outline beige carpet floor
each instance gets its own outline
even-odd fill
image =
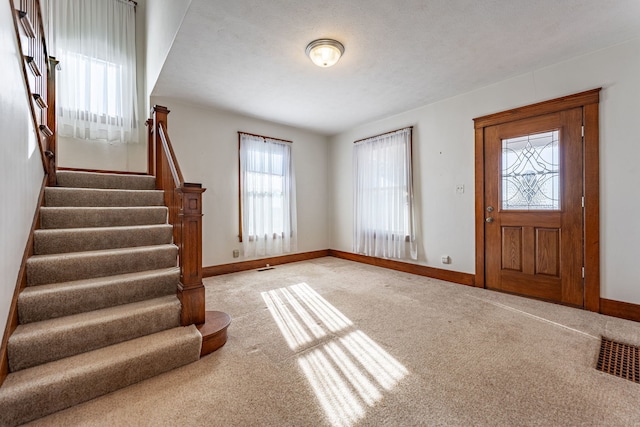
[[[328,257],[301,263],[284,265],[264,272],[251,271],[206,279],[208,309],[225,311],[233,317],[226,346],[194,363],[31,423],[35,426],[431,426],[640,426],[640,385],[595,370],[601,335],[640,345],[640,324],[567,307],[454,284]]]

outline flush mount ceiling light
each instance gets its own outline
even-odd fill
[[[321,67],[330,67],[336,63],[344,52],[344,46],[338,41],[330,39],[318,39],[309,43],[305,50],[306,54],[311,60],[315,64]]]

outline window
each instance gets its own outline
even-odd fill
[[[245,256],[261,256],[279,254],[296,250],[296,220],[295,185],[291,152],[292,142],[267,137],[239,132],[240,158],[240,236]]]
[[[114,143],[138,142],[135,34],[135,8],[132,3],[119,0],[56,0],[52,5],[53,34],[55,54],[61,65],[61,71],[58,75],[57,101],[58,131],[61,136]]]
[[[354,229],[354,252],[372,256],[391,258],[406,258],[408,248],[411,259],[417,259],[413,205],[411,145],[412,127],[357,141],[354,146],[354,198],[355,202]]]
[[[502,210],[560,210],[560,191],[559,130],[550,131],[502,140],[501,182],[501,204]]]

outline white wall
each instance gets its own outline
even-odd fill
[[[138,0],[136,10],[136,31],[137,81],[139,124],[139,143],[121,144],[114,144],[62,137],[58,137],[58,150],[57,165],[61,167],[122,171],[145,172],[147,167],[146,130],[144,124],[148,116],[148,93],[146,89],[146,83],[147,69],[146,65],[147,51],[147,10],[148,6],[146,0]],[[150,1],[153,8],[157,10],[157,0]],[[64,64],[61,64],[62,72],[64,72]]]
[[[57,163],[59,167],[63,167],[115,171],[128,171],[145,173],[147,168],[146,135],[139,143],[123,144],[115,144],[71,138],[58,137],[58,154]]]
[[[302,130],[235,114],[186,104],[170,99],[153,97],[151,103],[168,107],[171,111],[168,118],[168,131],[186,181],[200,183],[207,189],[203,196],[203,266],[209,266],[242,261],[244,257],[237,259],[232,257],[232,250],[241,248],[238,238],[239,229],[238,174],[238,130],[293,141],[293,158],[296,177],[298,230],[298,252],[329,249],[329,230],[327,220],[327,141],[326,137]]]
[[[640,153],[639,132],[634,128],[640,113],[640,38],[625,43],[503,81],[493,85],[362,126],[331,138],[329,146],[329,191],[331,198],[329,221],[332,226],[332,248],[352,252],[352,144],[354,140],[414,124],[414,184],[421,230],[419,264],[469,273],[475,272],[474,209],[474,145],[473,118],[602,86],[600,109],[601,221],[601,297],[640,304],[640,281],[635,264],[640,253],[640,222],[637,218],[640,207],[639,165]],[[450,265],[440,265],[440,255],[449,255],[453,261]],[[455,187],[459,184],[465,185],[464,195],[456,194]]]
[[[42,162],[31,118],[26,90],[20,67],[22,56],[18,50],[12,19],[13,8],[6,1],[0,8],[0,61],[2,68],[0,83],[0,128],[2,132],[0,147],[0,176],[3,182],[0,186],[0,260],[0,334],[4,332],[23,254],[32,222],[44,174]]]
[[[146,38],[148,42],[146,52],[146,90],[147,98],[150,97],[174,40],[192,0],[152,0],[146,6]]]

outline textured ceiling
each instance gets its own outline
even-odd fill
[[[325,0],[318,2],[295,0],[192,0],[152,95],[171,97],[331,135],[373,120],[386,117],[465,92],[511,77],[640,36],[640,0]],[[316,38],[335,38],[345,45],[345,54],[335,66],[323,69],[313,65],[304,52],[306,45]]]

